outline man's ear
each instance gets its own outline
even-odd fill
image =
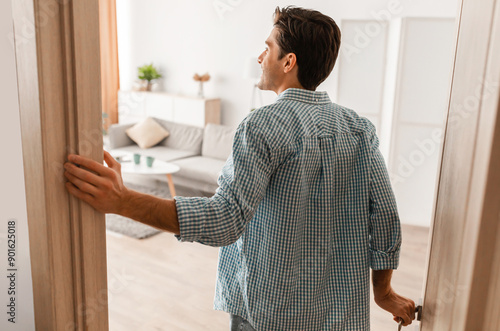
[[[291,71],[296,67],[297,63],[297,59],[295,54],[294,53],[290,53],[286,55],[285,56],[284,69],[284,73],[287,73]]]

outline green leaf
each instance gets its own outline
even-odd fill
[[[138,78],[142,80],[146,80],[149,82],[155,79],[158,79],[162,77],[162,76],[153,65],[152,62],[151,64],[142,66],[138,68]]]

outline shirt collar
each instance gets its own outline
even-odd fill
[[[330,99],[327,92],[323,91],[312,91],[303,89],[293,88],[289,88],[277,96],[277,101],[284,100],[293,100],[306,103],[315,104],[324,104],[331,103]]]

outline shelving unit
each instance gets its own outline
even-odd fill
[[[221,103],[220,99],[213,99],[185,96],[173,94],[158,92],[126,91],[119,91],[118,98],[119,123],[135,123],[147,117],[154,117],[178,123],[202,127],[209,123],[220,124],[221,118]]]

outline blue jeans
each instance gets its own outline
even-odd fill
[[[230,314],[230,331],[255,331],[255,330],[248,321],[236,315]]]

